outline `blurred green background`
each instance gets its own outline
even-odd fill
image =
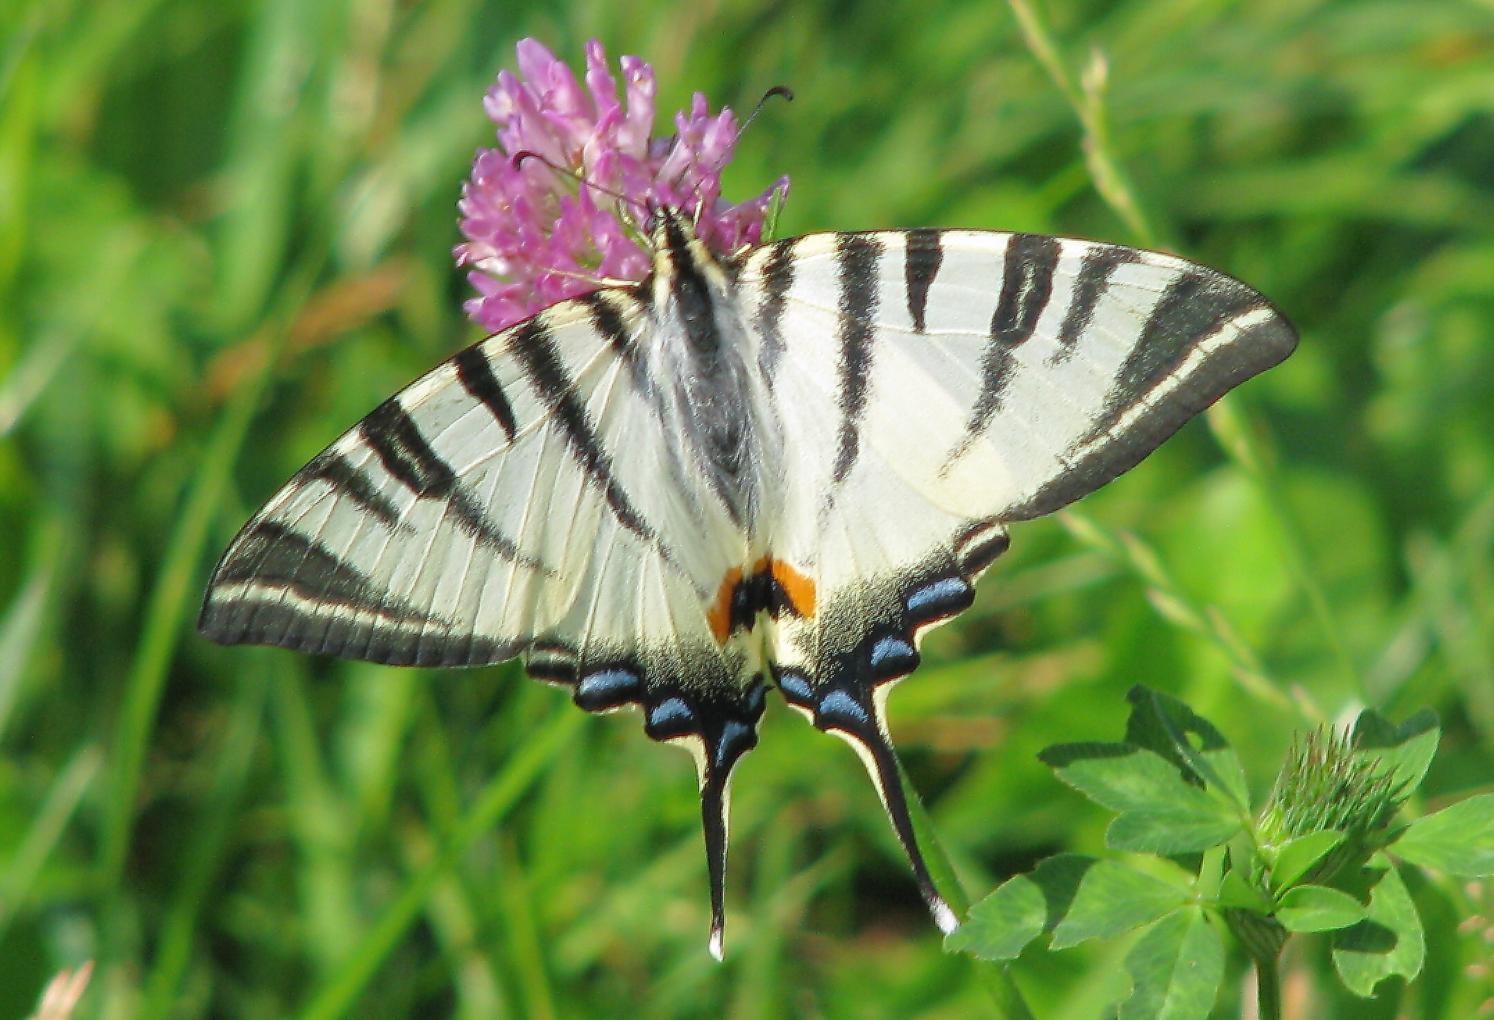
[[[649,744],[635,718],[590,719],[510,666],[462,673],[404,671],[204,643],[192,627],[207,570],[235,530],[297,467],[382,398],[477,335],[459,311],[467,286],[450,264],[458,189],[475,148],[492,140],[480,96],[522,35],[536,35],[577,67],[586,38],[654,62],[665,113],[699,89],[740,110],[777,82],[798,93],[753,125],[727,178],[739,198],[787,172],[794,182],[780,232],[913,225],[1013,228],[1165,246],[1253,282],[1301,326],[1300,351],[1069,516],[1022,526],[970,612],[926,644],[926,667],[892,699],[892,730],[966,885],[975,895],[1057,849],[1099,850],[1106,816],[1055,781],[1033,753],[1058,740],[1116,738],[1134,682],[1175,692],[1222,726],[1263,793],[1293,732],[1371,704],[1397,717],[1435,706],[1447,732],[1420,807],[1494,783],[1494,6],[1487,1],[1057,0],[1040,6],[1052,52],[1001,3],[696,2],[638,10],[608,3],[10,0],[0,20],[0,1016],[22,1016],[56,969],[98,960],[84,1013],[111,1017],[458,1016],[978,1017],[988,1004],[967,960],[944,955],[857,758],[774,703],[734,785],[728,962],[706,956],[706,895],[693,770],[686,756]],[[1431,955],[1421,985],[1361,1005],[1333,992],[1322,950],[1307,941],[1288,958],[1289,1016],[1459,1018],[1490,1010],[1492,945],[1458,919],[1494,909],[1493,892],[1416,879]],[[1122,945],[1025,955],[1013,971],[1041,1018],[1098,1017],[1123,992]],[[1243,974],[1230,972],[1217,1015],[1239,1016]]]

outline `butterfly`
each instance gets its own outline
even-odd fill
[[[958,925],[919,853],[886,723],[887,692],[918,665],[921,635],[971,606],[977,577],[1007,548],[1009,525],[1055,511],[1127,470],[1229,389],[1284,359],[1296,347],[1295,329],[1267,299],[1238,280],[1175,256],[1109,244],[1020,233],[928,229],[802,235],[719,257],[700,242],[686,213],[663,207],[651,228],[652,272],[645,280],[563,301],[458,353],[379,406],[303,468],[244,526],[215,568],[198,625],[206,637],[400,665],[479,666],[521,656],[531,676],[568,687],[575,703],[591,713],[637,707],[649,737],[687,747],[697,762],[711,898],[710,952],[723,955],[728,786],[734,766],[754,746],[769,687],[822,730],[845,739],[862,757],[937,925],[947,933]]]

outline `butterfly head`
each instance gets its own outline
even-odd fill
[[[696,220],[682,207],[652,202],[647,203],[646,214],[642,227],[643,232],[649,239],[651,249],[655,252],[678,249],[697,237]]]
[[[702,238],[698,219],[693,210],[673,205],[651,203],[645,226],[656,284],[668,284],[682,275],[714,279],[719,272],[721,259]]]

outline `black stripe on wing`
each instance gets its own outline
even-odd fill
[[[1138,250],[1112,245],[1094,245],[1084,255],[1074,285],[1069,304],[1057,335],[1057,348],[1048,360],[1050,365],[1060,365],[1072,357],[1084,335],[1090,328],[1096,308],[1108,289],[1112,276],[1120,266],[1141,261],[1142,255]]]
[[[907,231],[905,235],[905,283],[907,308],[915,333],[922,334],[926,331],[926,316],[929,292],[941,266],[943,256],[940,230],[921,228]]]
[[[234,542],[216,569],[197,625],[202,635],[222,644],[250,643],[275,645],[309,653],[349,656],[387,664],[465,666],[499,662],[516,654],[518,646],[453,628],[452,623],[384,590],[364,573],[341,559],[318,540],[273,521],[252,522]]]
[[[948,455],[942,471],[947,472],[981,437],[998,411],[1017,364],[1015,349],[1030,340],[1052,296],[1055,275],[1063,242],[1053,237],[1019,233],[1010,236],[1002,261],[1002,282],[981,364],[981,388],[971,408],[963,435]]]
[[[1054,278],[1061,252],[1062,242],[1052,237],[1028,234],[1013,234],[1010,239],[1004,256],[1002,285],[990,329],[991,340],[1008,348],[1018,346],[1030,339],[1052,295]]]
[[[467,347],[452,359],[459,383],[470,396],[487,408],[502,429],[508,441],[512,443],[516,437],[517,424],[511,404],[494,374],[489,360],[483,349],[486,341]]]
[[[872,362],[878,295],[877,269],[884,250],[882,244],[872,236],[863,234],[841,234],[836,237],[835,248],[839,280],[839,407],[841,418],[838,448],[833,470],[833,481],[839,483],[848,475],[859,454],[861,424],[865,411]]]
[[[760,338],[760,368],[767,385],[771,388],[775,378],[777,365],[785,348],[785,343],[782,333],[782,321],[786,306],[788,294],[794,283],[793,238],[772,244],[760,270],[761,297],[752,322]]]
[[[635,390],[646,395],[652,388],[645,363],[636,343],[633,330],[629,325],[629,318],[636,320],[643,310],[637,297],[626,296],[628,292],[615,288],[591,292],[576,299],[590,314],[592,325],[629,369]]]
[[[511,336],[509,347],[523,366],[541,400],[549,410],[567,442],[568,447],[591,481],[601,490],[610,509],[623,526],[650,543],[655,540],[655,532],[639,514],[614,476],[611,461],[604,449],[589,415],[578,396],[572,381],[567,375],[542,314],[521,324]]]
[[[425,619],[424,615],[408,607],[385,602],[375,587],[363,573],[343,562],[320,542],[274,521],[263,521],[251,525],[242,533],[215,573],[214,586],[249,582],[266,587],[284,588],[306,599],[355,610],[382,611],[402,617]]]
[[[1187,267],[1172,281],[1154,308],[1121,367],[1093,427],[1063,454],[1067,468],[1001,515],[1004,520],[1024,520],[1054,511],[1108,482],[1135,465],[1183,425],[1237,385],[1285,359],[1296,347],[1297,335],[1290,322],[1262,295],[1231,277],[1199,267]],[[1184,372],[1185,364],[1204,341],[1223,337],[1218,346]]]
[[[345,457],[332,450],[327,450],[315,458],[300,471],[292,483],[308,484],[318,480],[327,482],[338,495],[349,500],[376,519],[388,529],[393,530],[400,525],[399,511],[392,501],[377,489],[368,473],[357,468]]]
[[[506,559],[531,569],[546,570],[539,561],[522,553],[514,540],[500,532],[476,501],[461,485],[451,466],[431,447],[397,397],[391,397],[357,425],[359,435],[391,475],[419,498],[445,501],[447,513],[462,530]]]
[[[1012,349],[1029,340],[1051,297],[1061,244],[1057,239],[1040,235],[1014,234],[1009,240],[1003,259],[1002,283],[989,331],[989,338],[982,364],[982,387],[970,415],[967,432],[974,436],[986,427],[999,407],[1011,373]]]

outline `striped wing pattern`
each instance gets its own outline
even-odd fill
[[[689,690],[722,724],[738,722],[737,754],[762,709],[761,687],[741,680],[742,652],[714,640],[700,607],[728,568],[746,555],[741,530],[711,498],[684,451],[636,437],[661,436],[660,411],[644,381],[639,345],[650,326],[637,298],[618,290],[556,305],[535,318],[467,349],[391,398],[300,471],[242,530],[217,565],[199,622],[201,633],[223,643],[251,642],[394,664],[469,666],[498,662],[522,654],[532,675],[571,686],[576,703],[593,712],[643,704],[651,736],[689,741],[704,735],[676,691]]]
[[[956,924],[917,851],[884,716],[887,691],[918,665],[920,635],[971,605],[976,577],[1006,548],[1008,524],[1058,509],[1125,471],[1227,390],[1284,358],[1296,344],[1292,327],[1266,299],[1237,280],[1166,254],[1038,235],[939,230],[807,235],[718,260],[701,245],[683,215],[664,209],[654,235],[655,271],[645,282],[561,303],[460,353],[382,405],[299,472],[238,535],[213,573],[199,627],[209,637],[401,664],[472,666],[523,655],[531,675],[570,686],[575,702],[591,711],[639,706],[651,737],[683,743],[697,758],[712,892],[712,953],[722,952],[727,789],[733,765],[754,745],[767,680],[820,728],[846,739],[864,759],[936,921],[947,931]]]
[[[1285,358],[1297,341],[1289,323],[1258,292],[1227,276],[1172,256],[1086,241],[990,232],[918,231],[813,235],[779,242],[749,255],[738,280],[764,344],[777,414],[793,443],[774,551],[810,574],[824,597],[813,618],[785,616],[773,622],[772,673],[787,702],[856,748],[866,763],[936,920],[948,931],[956,920],[934,889],[913,838],[885,720],[885,698],[893,683],[917,667],[920,635],[971,605],[975,579],[1007,546],[1007,524],[1052,512],[1133,466],[1175,430],[1238,383]]]

